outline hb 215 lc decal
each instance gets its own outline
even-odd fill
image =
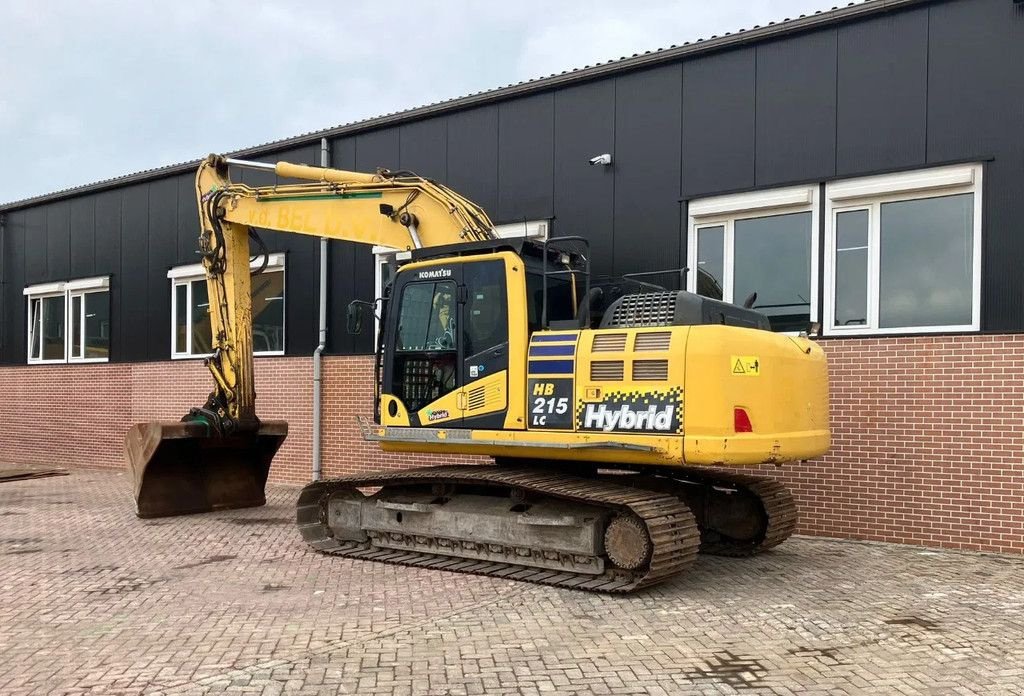
[[[663,391],[643,391],[609,392],[598,402],[578,404],[576,415],[578,431],[648,433],[680,433],[682,428],[682,391],[679,387]]]

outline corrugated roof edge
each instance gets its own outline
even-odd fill
[[[697,54],[716,51],[843,22],[869,15],[882,13],[934,0],[865,0],[844,6],[750,28],[666,48],[653,50],[591,66],[587,66],[446,100],[265,143],[229,153],[231,157],[240,158],[270,154],[275,151],[312,143],[320,139],[349,135],[549,89],[676,60]],[[134,183],[157,179],[194,170],[199,164],[199,159],[147,170],[7,203],[0,204],[0,212],[8,211]]]

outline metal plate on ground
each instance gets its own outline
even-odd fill
[[[70,475],[68,471],[63,469],[42,469],[20,468],[0,468],[0,483],[45,477]]]

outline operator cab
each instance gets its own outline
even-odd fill
[[[487,258],[450,260],[398,274],[392,290],[394,319],[384,328],[385,344],[393,345],[393,356],[386,359],[384,367],[385,392],[399,397],[409,412],[417,412],[473,380],[507,369],[509,336],[508,305],[504,259]],[[452,415],[450,409],[447,417],[437,415],[433,421],[447,420]]]
[[[387,395],[378,405],[384,420],[406,422],[411,426],[434,424],[462,427],[503,427],[511,388],[510,355],[525,355],[530,334],[544,327],[565,324],[567,328],[585,328],[577,310],[586,267],[584,259],[529,240],[501,240],[420,250],[395,274],[382,299],[380,333],[377,359],[379,394]],[[525,366],[515,363],[511,372],[521,372]]]

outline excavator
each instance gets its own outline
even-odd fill
[[[744,557],[777,546],[793,533],[798,516],[792,495],[779,481],[737,469],[819,457],[829,448],[827,363],[822,349],[805,335],[773,333],[764,313],[635,279],[601,280],[591,277],[589,246],[582,236],[542,240],[498,238],[486,211],[444,185],[405,171],[352,172],[290,163],[265,164],[209,155],[197,169],[196,188],[200,214],[199,250],[208,280],[213,350],[207,361],[214,383],[208,399],[177,422],[137,423],[126,435],[126,452],[140,518],[263,505],[270,463],[287,434],[287,424],[256,417],[250,279],[261,269],[259,228],[401,249],[402,258],[382,299],[348,305],[348,330],[358,332],[369,309],[378,323],[375,414],[358,419],[362,437],[388,452],[432,455],[432,462],[459,455],[490,457],[492,464],[454,463],[364,473],[308,483],[298,496],[296,519],[302,538],[318,552],[344,557],[463,572],[600,592],[630,592],[677,576],[702,553]],[[231,166],[272,170],[283,184],[256,187],[230,181]]]

